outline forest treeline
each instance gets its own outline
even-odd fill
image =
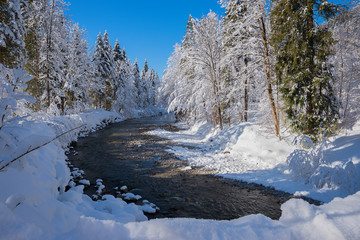
[[[85,30],[65,16],[67,4],[62,0],[5,0],[0,2],[0,99],[1,127],[7,119],[17,115],[23,115],[27,111],[40,111],[59,115],[82,112],[90,108],[101,108],[126,114],[138,109],[142,109],[155,105],[155,92],[160,81],[158,76],[154,69],[150,69],[145,59],[144,68],[140,71],[137,59],[133,64],[128,57],[125,50],[120,47],[119,40],[111,47],[108,32],[99,33],[93,52],[88,50],[88,43],[85,39]]]
[[[347,11],[346,6],[335,5],[323,0],[275,0],[271,2],[263,0],[221,0],[220,4],[225,8],[225,15],[221,18],[212,11],[201,19],[195,19],[190,15],[182,43],[176,45],[165,72],[161,87],[161,99],[169,105],[169,110],[175,111],[178,117],[188,120],[206,120],[221,128],[226,124],[231,124],[255,119],[271,123],[275,134],[281,138],[280,126],[285,125],[295,132],[309,136],[316,141],[322,136],[333,133],[341,126],[349,127],[359,117],[360,93],[360,50],[359,5]]]
[[[176,45],[160,84],[160,80],[154,69],[150,69],[146,60],[141,72],[137,60],[132,63],[118,41],[111,47],[108,32],[99,33],[94,50],[89,52],[84,30],[65,16],[66,3],[62,0],[5,0],[0,2],[0,129],[10,117],[26,115],[32,111],[40,111],[58,115],[76,113],[95,108],[101,108],[129,115],[134,111],[161,103],[180,118],[190,121],[206,120],[221,128],[226,124],[258,120],[271,125],[275,134],[281,138],[281,126],[289,127],[296,133],[307,135],[316,141],[323,135],[331,134],[341,127],[350,127],[358,119],[360,96],[360,32],[360,6],[356,5],[349,9],[321,0],[275,0],[271,2],[263,0],[221,0],[220,4],[226,9],[222,18],[212,12],[200,19],[189,18],[183,42]]]

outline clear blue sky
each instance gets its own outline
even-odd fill
[[[133,1],[127,0],[67,0],[70,4],[67,13],[74,22],[78,22],[81,27],[87,29],[87,37],[90,47],[94,46],[98,33],[107,30],[113,46],[117,38],[122,48],[125,47],[128,56],[132,62],[137,58],[141,69],[146,58],[150,66],[154,68],[161,76],[166,67],[167,60],[171,53],[176,42],[180,43],[184,35],[188,18],[190,14],[196,18],[200,18],[211,10],[219,14],[223,13],[224,9],[220,7],[217,0],[184,0],[180,1],[164,0],[154,0],[156,1],[142,0]]]
[[[112,44],[118,39],[122,48],[125,47],[128,56],[132,62],[137,58],[141,69],[146,58],[150,66],[154,68],[161,76],[167,65],[167,59],[172,54],[174,43],[180,43],[183,38],[188,18],[190,14],[195,18],[200,18],[211,10],[218,14],[223,14],[225,10],[218,5],[218,0],[183,0],[179,1],[167,0],[132,0],[64,0],[70,3],[67,13],[74,22],[78,22],[82,28],[87,29],[87,39],[92,50],[98,33],[107,30]],[[331,0],[328,2],[342,3],[347,2],[350,0]]]

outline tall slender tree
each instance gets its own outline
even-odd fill
[[[112,49],[107,31],[105,31],[103,38],[103,44],[104,50],[103,48],[104,54],[104,58],[103,65],[106,70],[103,74],[105,74],[103,76],[105,79],[105,108],[106,110],[110,110],[112,106],[112,102],[114,99],[114,94],[116,86],[115,86],[114,65],[113,57],[112,53]]]
[[[101,33],[99,33],[97,37],[97,39],[93,56],[93,60],[92,61],[96,69],[95,71],[94,82],[94,86],[96,86],[97,87],[93,89],[93,94],[95,105],[98,109],[103,107],[103,101],[105,97],[105,77],[107,73],[107,70],[105,64],[104,66],[104,62],[106,58],[104,51],[104,47],[103,38]]]

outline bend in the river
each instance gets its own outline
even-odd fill
[[[278,191],[258,185],[216,177],[200,168],[183,171],[187,163],[166,151],[169,145],[177,144],[161,137],[148,134],[148,131],[160,128],[171,128],[172,119],[164,116],[137,119],[133,119],[113,124],[84,138],[80,138],[75,149],[77,154],[70,154],[69,159],[77,167],[85,171],[85,178],[94,184],[97,178],[102,178],[109,194],[113,192],[112,188],[127,185],[133,194],[138,194],[158,206],[161,210],[154,215],[149,215],[150,218],[175,217],[185,217],[211,219],[234,219],[245,215],[261,213],[273,219],[278,219],[281,215],[280,205],[290,198],[290,194]],[[96,190],[92,185],[85,193],[92,194]]]

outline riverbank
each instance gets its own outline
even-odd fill
[[[214,129],[207,123],[198,123],[193,126],[187,126],[183,124],[177,125],[185,130],[177,132],[164,131],[160,129],[152,132],[152,134],[173,140],[179,144],[192,146],[192,148],[186,148],[175,146],[170,146],[170,152],[189,162],[193,166],[202,166],[213,170],[215,174],[227,178],[262,184],[271,187],[299,196],[306,196],[324,202],[329,202],[336,197],[345,197],[355,193],[360,190],[360,120],[352,129],[332,137],[315,148],[304,149],[301,145],[304,140],[292,134],[284,132],[281,141],[269,130],[255,123],[242,123],[231,126],[225,126],[224,130]]]

